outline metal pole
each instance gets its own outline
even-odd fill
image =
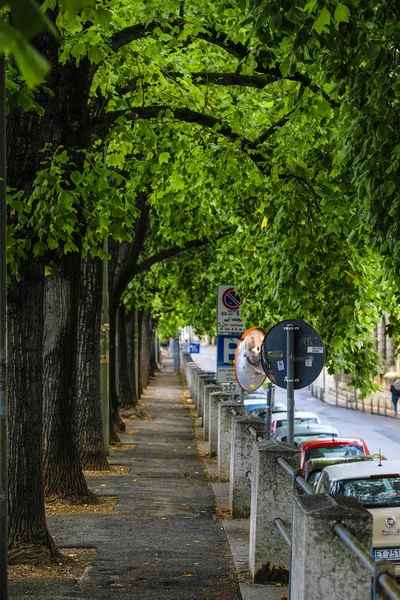
[[[287,425],[288,429],[287,442],[293,444],[294,442],[294,362],[293,358],[294,348],[294,325],[288,324],[286,328],[287,356]]]
[[[106,454],[108,454],[109,448],[109,360],[109,305],[108,282],[108,258],[103,258],[103,276],[102,299],[101,327],[100,336],[100,374],[101,396],[101,403],[102,423],[104,443]],[[108,239],[104,239],[104,251],[108,253]]]
[[[265,439],[270,441],[271,433],[272,410],[272,383],[268,381],[267,385],[266,396],[266,434]]]
[[[7,567],[7,552],[8,530],[7,505],[8,497],[8,479],[7,475],[8,463],[7,432],[7,420],[8,416],[7,395],[6,315],[7,287],[6,234],[6,219],[7,215],[6,202],[6,114],[5,59],[4,54],[0,59],[0,600],[8,600]]]
[[[240,388],[240,400],[239,400],[241,404],[244,404],[244,392],[243,388]],[[234,400],[234,396],[233,394],[233,398]]]

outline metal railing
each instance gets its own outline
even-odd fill
[[[374,560],[370,553],[344,525],[340,523],[336,523],[333,527],[333,532],[338,536],[369,571],[372,577],[372,600],[377,600],[378,584],[390,600],[400,600],[400,590],[391,574],[387,571],[394,565],[389,561],[384,560],[378,561]],[[315,489],[300,475],[301,470],[294,469],[283,457],[278,457],[276,461],[303,491],[308,495],[315,495]],[[275,519],[274,523],[287,543],[291,546],[291,538],[283,522],[279,519]]]
[[[311,384],[309,388],[311,395],[329,404],[328,397],[332,398],[336,406],[343,407],[352,410],[358,410],[365,413],[374,414],[384,416],[395,417],[394,411],[389,408],[388,410],[389,398],[379,396],[371,397],[370,401],[368,402],[358,397],[356,391],[352,393],[340,393],[337,387],[331,395],[321,387],[315,384]]]

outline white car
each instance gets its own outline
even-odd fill
[[[321,422],[319,418],[315,413],[306,411],[296,411],[294,414],[294,423],[297,424],[303,423],[318,424]],[[278,427],[282,427],[287,425],[287,412],[283,412],[281,413],[273,413],[271,421],[271,435],[275,432]]]
[[[366,507],[373,517],[373,556],[378,560],[385,559],[395,562],[395,576],[400,577],[400,461],[390,460],[371,460],[373,461],[339,464],[327,467],[322,470],[316,489],[316,493],[326,493],[355,498]]]
[[[340,436],[339,432],[334,426],[308,423],[303,423],[297,424],[295,420],[294,431],[294,443],[298,446],[301,442],[313,439],[326,439],[335,438]],[[287,426],[283,426],[277,428],[274,434],[272,435],[272,439],[279,441],[287,442],[288,429]]]

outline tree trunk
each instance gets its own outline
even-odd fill
[[[82,468],[88,470],[109,470],[104,444],[102,423],[100,381],[100,336],[102,293],[102,280],[103,268],[101,259],[88,256],[81,262],[80,291],[77,332],[76,373],[76,385],[77,413],[75,417],[77,424],[77,439],[79,456]]]
[[[79,291],[80,257],[76,254],[68,254],[55,263],[51,277],[46,278],[45,305],[43,393],[44,399],[44,472],[45,494],[49,499],[58,498],[74,503],[95,503],[98,499],[89,489],[82,473],[77,444],[77,431],[75,418],[77,413],[75,389],[76,381],[76,362],[77,322]]]
[[[119,415],[118,404],[118,398],[116,388],[116,327],[118,304],[110,296],[109,311],[110,324],[109,355],[109,392],[110,414],[110,437],[109,441],[110,445],[114,445],[120,441],[116,430],[121,430],[121,422],[123,425],[123,422]]]
[[[20,269],[21,282],[14,282],[9,286],[7,319],[8,329],[8,387],[9,409],[9,540],[10,560],[23,562],[35,559],[44,562],[59,556],[46,525],[43,488],[42,447],[43,416],[42,405],[42,364],[44,275],[43,266],[38,259],[31,258],[22,263]]]
[[[141,386],[143,390],[148,386],[150,370],[151,338],[151,322],[149,310],[145,309],[142,313],[140,354],[141,376]]]
[[[118,380],[119,384],[118,391],[118,401],[120,407],[127,408],[134,406],[134,394],[131,385],[131,379],[129,373],[128,358],[127,331],[127,326],[126,313],[124,304],[121,304],[118,311],[118,369],[119,375]]]
[[[137,406],[138,397],[137,382],[137,367],[136,363],[137,357],[137,341],[135,336],[137,336],[137,312],[132,308],[126,315],[127,348],[127,371],[130,383],[130,387],[132,391],[132,398],[133,406]]]

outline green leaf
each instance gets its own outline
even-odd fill
[[[82,179],[82,174],[78,171],[73,171],[70,176],[73,183],[77,186],[79,185]]]
[[[28,42],[20,32],[6,23],[0,21],[0,54],[9,53],[13,55],[21,74],[26,81],[29,87],[33,87],[44,81],[45,76],[49,69],[49,64],[45,58],[32,46]]]
[[[92,63],[97,64],[101,62],[103,58],[103,54],[99,48],[95,46],[91,46],[89,49],[88,54],[89,59]]]
[[[349,21],[350,16],[350,12],[349,8],[345,5],[341,3],[339,3],[336,8],[334,14],[334,18],[336,22],[337,23],[344,22],[348,23]]]
[[[94,22],[96,25],[100,25],[104,30],[108,30],[110,23],[112,19],[112,15],[110,11],[107,10],[100,6],[98,6],[95,12],[94,17]]]
[[[309,0],[305,6],[303,10],[306,12],[313,13],[316,8],[318,4],[318,0]]]
[[[46,247],[44,243],[40,241],[36,242],[33,248],[33,252],[34,256],[43,256],[46,250]]]
[[[312,28],[316,30],[316,32],[320,35],[324,29],[324,28],[330,24],[331,19],[331,15],[329,11],[325,6],[320,12],[318,17],[314,23]]]
[[[170,158],[170,153],[166,152],[162,152],[159,156],[159,163],[160,165],[164,163],[168,163]]]

